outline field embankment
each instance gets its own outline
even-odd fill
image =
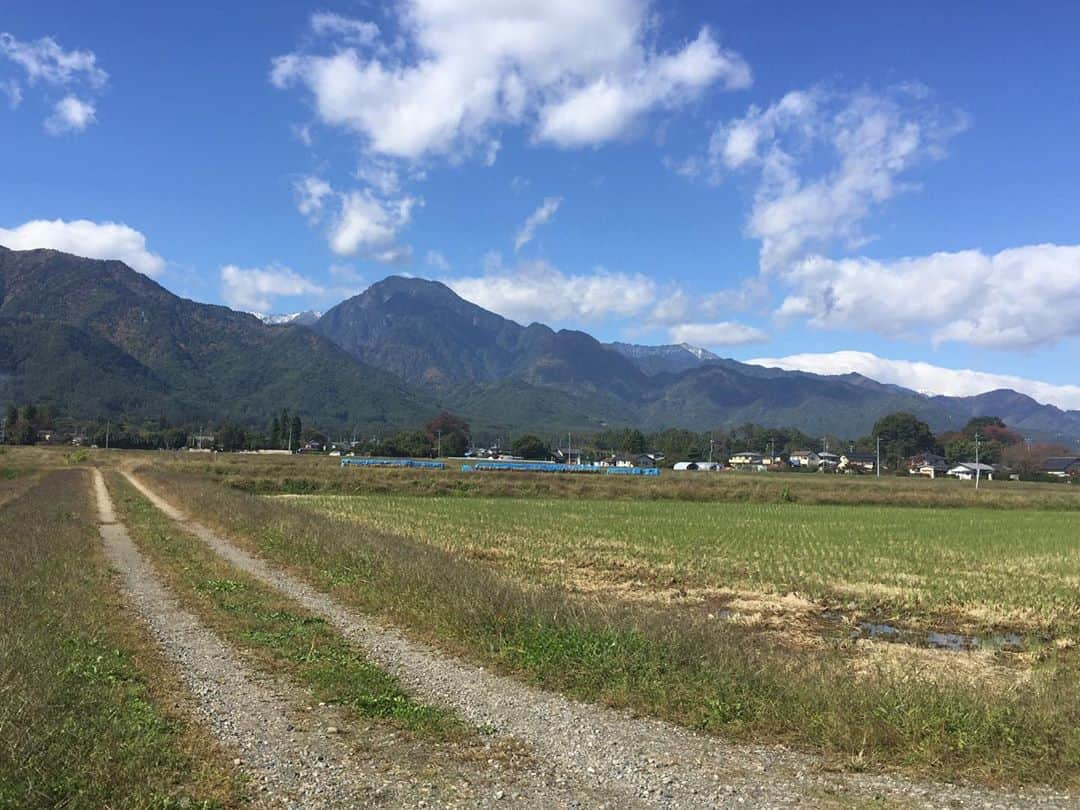
[[[227,454],[212,456],[169,454],[161,459],[172,467],[256,494],[414,495],[427,497],[570,498],[577,500],[692,501],[734,503],[797,503],[807,505],[864,505],[956,508],[1080,510],[1080,487],[1074,485],[984,480],[978,492],[970,482],[912,476],[853,476],[804,473],[687,473],[664,470],[659,478],[564,475],[537,473],[461,473],[451,465],[445,472],[398,469],[342,470],[337,459],[324,456],[263,457]]]

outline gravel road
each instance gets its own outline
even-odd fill
[[[348,748],[325,730],[318,716],[299,717],[281,685],[256,676],[242,664],[233,652],[191,614],[183,610],[160,583],[148,562],[141,556],[123,525],[117,522],[110,497],[100,470],[94,470],[94,485],[98,506],[101,535],[109,561],[121,577],[123,588],[139,615],[147,622],[166,658],[175,665],[216,737],[234,754],[237,763],[252,779],[265,803],[299,808],[336,806],[348,807],[366,803],[371,781],[358,779]]]
[[[690,807],[784,807],[828,804],[863,805],[877,799],[918,807],[1080,807],[1075,797],[1046,790],[999,792],[943,783],[919,783],[893,776],[826,773],[816,758],[775,747],[734,746],[664,722],[632,717],[617,711],[573,701],[449,657],[342,606],[338,601],[251,555],[174,507],[126,471],[127,479],[156,506],[231,563],[291,597],[312,612],[323,616],[424,701],[451,708],[472,722],[525,742],[539,758],[568,780],[605,793],[613,804],[635,806]]]

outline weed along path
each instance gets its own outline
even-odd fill
[[[137,549],[124,526],[117,522],[113,505],[100,470],[93,472],[100,524],[100,532],[110,563],[121,576],[122,585],[139,615],[147,622],[167,658],[177,667],[182,679],[195,698],[215,736],[240,757],[238,763],[258,787],[259,798],[269,804],[291,807],[361,806],[370,786],[350,761],[350,751],[340,738],[327,733],[317,718],[296,716],[280,685],[256,678],[237,658],[233,652],[189,613],[185,612],[159,582],[152,568]]]
[[[469,721],[522,741],[569,784],[578,783],[607,795],[613,805],[683,807],[864,805],[873,801],[890,800],[906,805],[995,808],[1016,806],[1073,807],[1076,800],[1065,794],[1042,790],[1003,792],[946,784],[924,784],[889,776],[829,773],[815,757],[769,747],[736,746],[663,722],[632,717],[616,711],[571,700],[451,658],[343,607],[335,599],[244,551],[215,532],[188,517],[128,472],[123,473],[135,488],[163,512],[235,566],[275,588],[327,620],[426,702],[452,709]]]

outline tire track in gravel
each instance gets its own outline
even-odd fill
[[[944,783],[921,783],[884,775],[824,773],[817,758],[776,747],[730,745],[662,721],[632,717],[618,711],[567,699],[447,656],[344,607],[327,594],[249,554],[170,504],[126,470],[122,473],[155,506],[235,566],[288,595],[312,612],[323,616],[425,701],[450,708],[474,723],[526,742],[539,756],[570,779],[607,792],[617,804],[675,807],[788,807],[827,803],[862,804],[882,797],[907,805],[927,807],[1077,807],[1076,798],[1049,790],[992,791]]]
[[[239,763],[269,803],[295,808],[354,807],[370,802],[370,783],[353,763],[349,748],[336,737],[327,735],[307,718],[298,717],[280,685],[254,676],[229,648],[191,614],[185,611],[161,584],[155,572],[136,547],[123,524],[118,522],[101,470],[93,470],[93,481],[100,521],[99,530],[110,564],[121,576],[123,589],[138,613],[149,626],[165,657],[175,666],[216,738],[240,757]]]

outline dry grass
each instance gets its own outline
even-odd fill
[[[42,807],[46,806],[151,808],[237,806],[243,803],[243,787],[225,764],[228,758],[201,727],[189,720],[182,686],[139,621],[127,611],[114,587],[102,555],[85,473],[69,470],[46,474],[38,485],[0,511],[0,688],[0,807]]]
[[[775,613],[842,611],[868,620],[899,622],[907,626],[973,633],[1017,632],[1036,636],[1032,642],[1080,636],[1080,558],[1076,546],[1074,513],[1034,510],[942,509],[784,504],[568,500],[537,498],[511,502],[500,498],[430,498],[376,495],[370,496],[301,496],[292,502],[377,530],[405,536],[502,568],[522,581],[557,584],[582,593],[601,593],[628,599],[747,611],[731,600],[799,595],[799,609],[769,611]]]
[[[1023,509],[1080,510],[1080,486],[1002,481],[985,482],[977,493],[971,484],[950,479],[932,480],[908,476],[847,476],[787,473],[754,474],[729,472],[709,474],[663,472],[659,479],[524,473],[462,473],[452,468],[442,471],[340,468],[338,459],[324,456],[265,457],[225,454],[210,456],[160,453],[155,460],[253,492],[263,494],[405,494],[446,497],[541,498],[588,500],[712,501],[755,503],[788,503],[836,505],[877,505],[950,508],[976,506],[994,509]]]
[[[1080,718],[1075,661],[1068,651],[1045,649],[1019,689],[978,689],[961,678],[937,679],[926,672],[920,659],[872,661],[848,638],[835,638],[808,650],[773,643],[753,628],[707,619],[699,614],[578,596],[553,583],[522,583],[488,564],[407,535],[366,528],[350,520],[304,510],[288,500],[258,498],[158,465],[140,473],[185,508],[260,555],[299,574],[356,608],[380,615],[456,653],[575,696],[658,716],[732,738],[766,743],[781,742],[820,752],[833,763],[910,771],[939,778],[964,777],[990,783],[1046,782],[1070,787],[1080,783]],[[522,503],[504,499],[502,508],[511,515]],[[853,672],[853,659],[865,662],[864,671]]]

